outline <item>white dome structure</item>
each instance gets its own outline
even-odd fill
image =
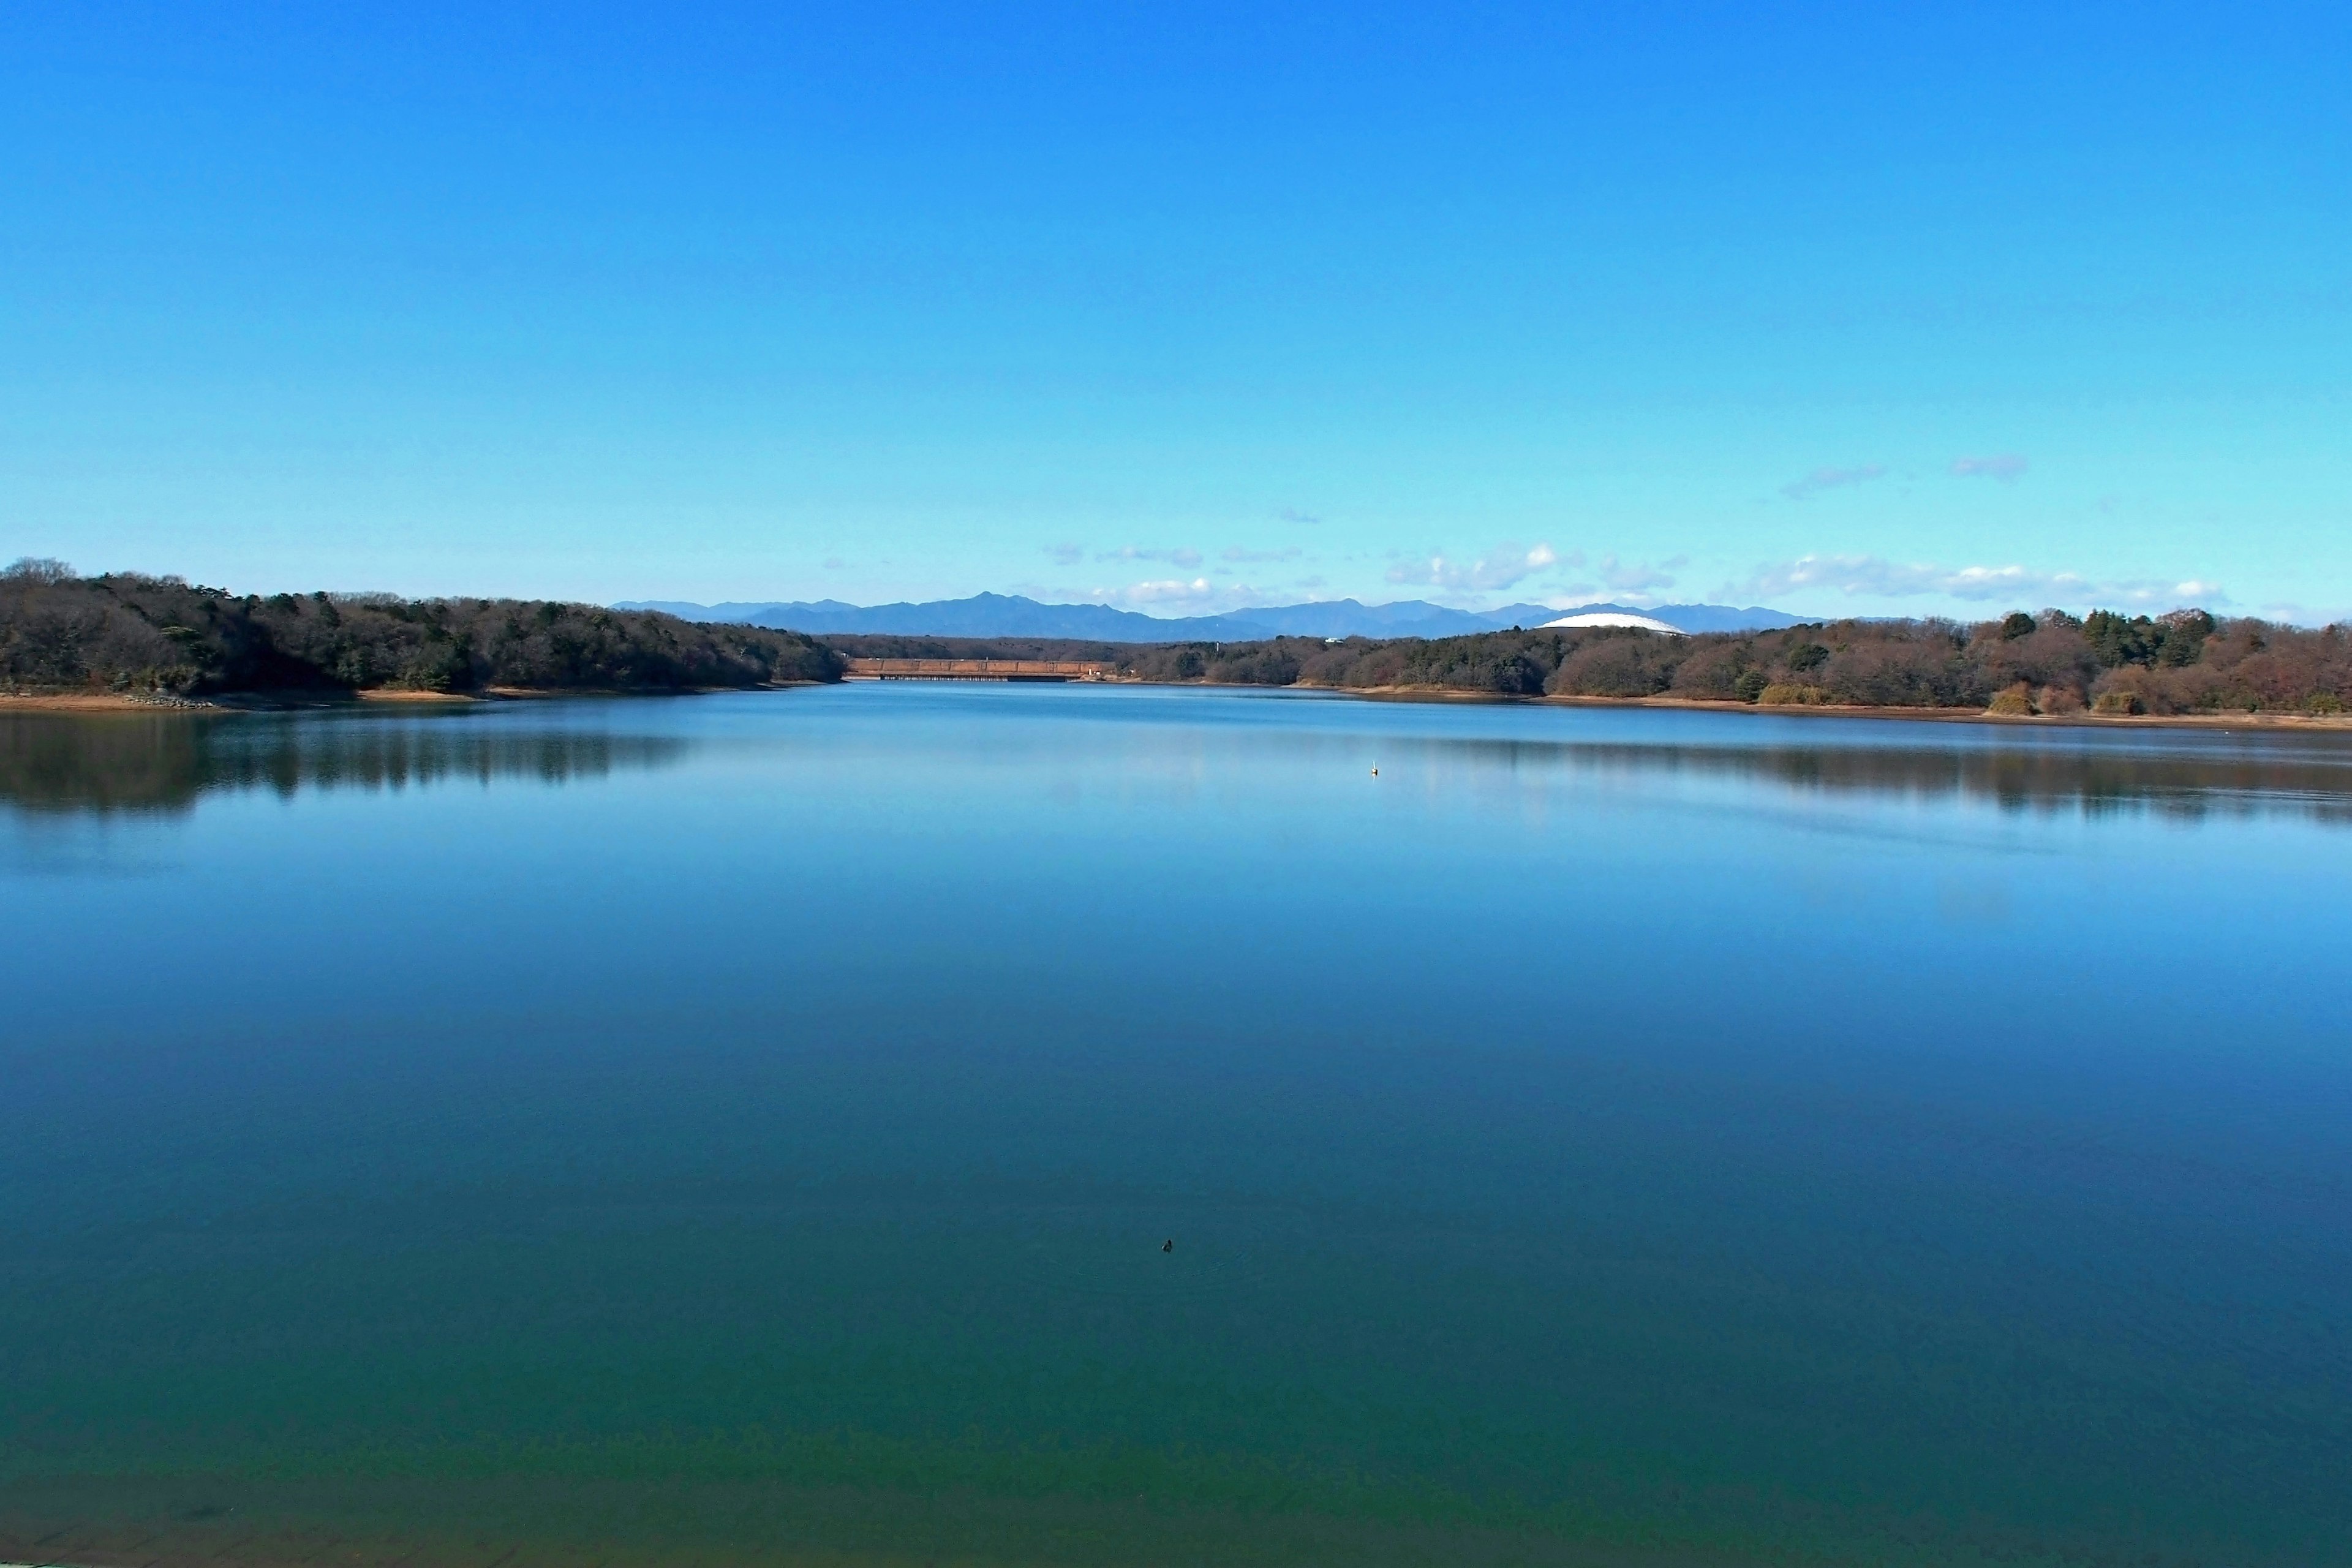
[[[1682,629],[1655,618],[1622,611],[1573,614],[1543,624],[1538,629],[1569,629],[1596,627],[1626,627],[1642,629],[1675,637],[1686,635]]]

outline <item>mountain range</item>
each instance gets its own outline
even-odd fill
[[[1536,626],[1571,613],[1618,612],[1649,616],[1689,632],[1768,629],[1799,624],[1801,618],[1773,609],[1696,604],[1632,607],[1600,602],[1564,609],[1522,603],[1484,612],[1463,611],[1416,600],[1366,606],[1353,598],[1265,606],[1206,616],[1163,618],[1098,605],[1044,604],[1025,597],[982,593],[965,599],[860,606],[839,601],[700,604],[669,601],[623,601],[614,608],[659,611],[694,621],[746,624],[812,634],[877,633],[969,637],[1027,637],[1140,643],[1256,640],[1280,635],[1329,637],[1438,637]]]

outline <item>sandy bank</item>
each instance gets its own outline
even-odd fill
[[[1294,689],[1373,700],[1460,704],[1499,704],[1590,708],[1685,710],[1808,718],[1890,720],[2034,728],[2265,730],[2352,733],[2352,716],[2275,712],[2167,715],[2011,715],[1961,709],[1810,705],[1765,706],[1737,701],[1666,697],[1519,696],[1427,687],[1341,688],[1305,685],[1285,688],[1209,682],[1148,682],[1127,680],[1116,684],[1150,684],[1254,691]],[[709,695],[723,692],[786,689],[825,682],[790,681],[748,688],[603,689],[490,688],[476,694],[378,689],[351,693],[224,693],[196,700],[116,693],[0,693],[0,710],[69,713],[202,713],[370,704],[462,706],[491,701],[582,697]]]
[[[330,708],[377,704],[432,707],[460,707],[495,701],[585,697],[688,696],[734,691],[782,690],[826,683],[793,680],[744,688],[540,689],[493,687],[476,692],[449,693],[411,689],[371,689],[354,692],[323,691],[223,692],[195,699],[113,692],[0,693],[0,711],[41,711],[65,713],[211,713]]]
[[[1760,705],[1737,701],[1668,697],[1619,698],[1587,696],[1515,696],[1419,687],[1357,689],[1313,688],[1379,700],[1502,703],[1559,707],[1669,709],[1824,719],[1863,719],[2003,725],[2014,727],[2208,729],[2232,730],[2262,729],[2352,732],[2352,716],[2273,712],[2170,715],[2111,715],[2084,712],[2063,715],[2010,715],[1967,709],[1820,705]]]
[[[128,712],[145,713],[222,710],[222,705],[207,700],[167,698],[114,693],[0,693],[0,710],[61,712]]]

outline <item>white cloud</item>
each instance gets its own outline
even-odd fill
[[[1133,604],[1198,604],[1217,597],[1217,592],[1206,577],[1190,580],[1171,579],[1134,584],[1120,591],[1118,596]]]
[[[1803,500],[1822,490],[1862,484],[1885,477],[1888,470],[1883,464],[1869,464],[1853,468],[1822,467],[1780,487],[1780,494],[1792,500]]]
[[[1689,563],[1686,556],[1678,554],[1661,563],[1625,563],[1611,552],[1593,563],[1593,579],[1554,584],[1547,589],[1544,603],[1555,607],[1571,607],[1587,604],[1604,602],[1637,605],[1664,603],[1664,595],[1657,591],[1673,587],[1677,580],[1673,573]],[[1570,564],[1583,565],[1581,552],[1567,559]]]
[[[1548,543],[1539,543],[1527,550],[1514,543],[1503,545],[1470,562],[1437,555],[1391,565],[1385,577],[1391,584],[1429,586],[1451,592],[1483,592],[1509,588],[1527,579],[1561,564],[1560,559]]]
[[[1936,564],[1895,563],[1874,555],[1810,555],[1760,568],[1742,584],[1727,584],[1717,592],[1719,597],[1750,599],[1825,593],[1852,597],[1891,598],[1936,595],[1973,603],[1996,601],[2016,605],[2097,604],[2123,607],[2146,607],[2196,603],[2210,605],[2228,604],[2230,595],[2217,584],[2195,580],[2168,583],[2147,579],[2095,580],[2075,573],[2038,571],[2020,565],[1948,567]]]
[[[1200,574],[1192,577],[1173,577],[1082,586],[1069,584],[1025,582],[1013,584],[1006,590],[1048,604],[1096,604],[1133,607],[1160,614],[1157,606],[1166,606],[1181,615],[1220,612],[1267,602],[1262,590],[1240,580],[1220,581]]]
[[[1278,550],[1253,551],[1237,546],[1225,549],[1219,557],[1224,562],[1236,563],[1276,563],[1297,559],[1303,552],[1302,548],[1296,545]]]
[[[1989,478],[2002,483],[2011,483],[2030,468],[2029,458],[2012,452],[1982,456],[1965,456],[1953,459],[1949,471],[1956,477]]]

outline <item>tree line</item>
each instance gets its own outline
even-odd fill
[[[21,560],[0,573],[0,681],[15,691],[100,691],[192,696],[220,692],[406,690],[459,693],[490,689],[677,690],[839,679],[844,665],[839,654],[801,634],[751,626],[688,623],[669,616],[550,601],[463,598],[413,600],[380,594],[236,595],[172,577],[118,573],[83,578],[56,561]]]
[[[2342,625],[2315,630],[2187,608],[2155,616],[2099,610],[2081,618],[2056,609],[1969,624],[1942,618],[1836,620],[1766,632],[1672,636],[1623,627],[1505,631],[1435,640],[1286,637],[1254,642],[1116,645],[1047,639],[973,639],[873,637],[825,638],[848,653],[887,657],[1005,657],[1101,659],[1129,678],[1150,681],[1619,698],[1668,697],[1781,706],[1853,706],[1983,710],[2017,714],[2175,714],[2234,711],[2342,712],[2352,699],[2352,637]]]
[[[144,692],[551,689],[677,690],[840,679],[847,656],[1089,660],[1141,681],[1609,698],[1685,698],[1780,706],[1856,706],[1987,710],[2015,714],[2342,711],[2352,700],[2352,637],[2343,625],[2314,629],[2186,609],[2154,616],[2100,610],[2081,618],[2056,609],[1982,621],[1843,619],[1771,631],[1676,637],[1624,627],[1504,631],[1434,640],[1286,637],[1236,643],[1115,644],[1075,639],[839,636],[817,639],[798,633],[549,601],[462,598],[415,600],[374,594],[243,595],[135,573],[81,577],[56,561],[24,560],[0,572],[0,681],[12,690]]]

